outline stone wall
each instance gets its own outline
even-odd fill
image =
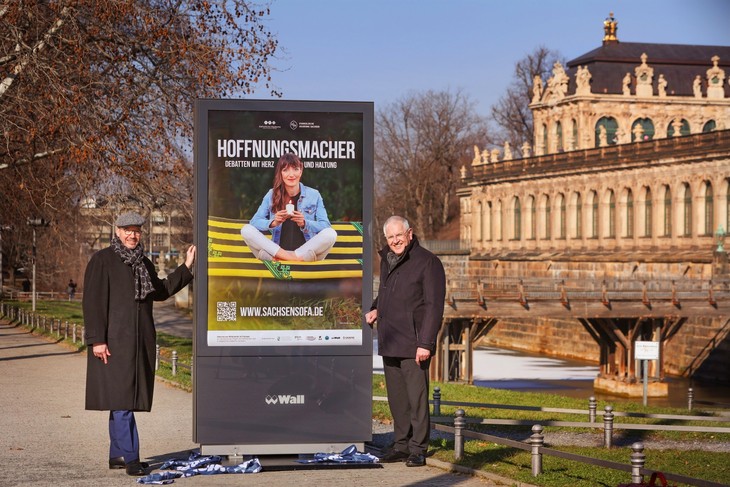
[[[480,344],[525,351],[557,357],[576,359],[595,363],[599,363],[600,353],[600,348],[581,324],[576,320],[559,320],[540,318],[530,320],[518,319],[508,319],[500,320],[490,331]]]
[[[598,345],[578,321],[535,318],[530,320],[505,319],[498,322],[480,344],[512,349],[558,357],[575,359],[595,363],[599,362],[600,350]],[[730,384],[730,340],[725,333],[730,324],[729,320],[697,317],[684,322],[678,333],[667,342],[664,351],[664,359],[665,373],[669,375],[685,375],[689,367],[694,370],[693,377],[699,380]]]
[[[730,336],[728,332],[730,328],[730,319],[715,319],[704,317],[696,317],[687,321],[673,338],[667,342],[665,349],[665,365],[667,373],[677,375],[684,374],[688,368],[693,369],[694,377],[707,381],[730,384]]]

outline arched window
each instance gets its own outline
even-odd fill
[[[548,195],[543,195],[541,201],[541,219],[540,226],[542,231],[541,235],[543,239],[551,239],[551,218],[550,203],[550,199]]]
[[[612,117],[602,117],[597,122],[595,128],[595,147],[601,147],[601,141],[602,133],[605,132],[606,144],[611,145],[616,143],[616,133],[618,129],[618,122]]]
[[[578,138],[578,125],[576,120],[572,118],[572,138],[571,145],[570,149],[573,150],[577,149],[579,145]]]
[[[537,231],[536,232],[537,225],[537,221],[536,202],[534,196],[530,196],[528,199],[529,211],[529,234],[528,238],[532,240],[536,239]]]
[[[610,238],[615,238],[616,234],[615,224],[616,212],[616,205],[615,196],[613,190],[608,190],[608,229],[607,236]]]
[[[502,207],[502,203],[500,199],[496,204],[495,209],[495,220],[496,240],[502,241],[503,237],[503,228]]]
[[[709,181],[705,181],[704,186],[704,235],[713,235],[714,214],[713,207],[713,191],[711,183]]]
[[[702,132],[705,133],[714,131],[716,128],[716,122],[713,120],[709,120],[703,125]]]
[[[513,227],[514,225],[513,237],[516,241],[521,239],[521,207],[519,197],[514,197],[514,212]]]
[[[479,200],[477,207],[476,224],[477,232],[477,238],[479,242],[484,241],[485,234],[483,226],[484,218],[483,211],[484,213],[484,208],[483,203]]]
[[[726,233],[730,233],[730,179],[725,179],[725,192],[726,196],[725,205],[725,225],[724,229]]]
[[[543,154],[547,154],[549,152],[548,145],[548,129],[547,127],[544,123],[542,126],[543,146]]]
[[[558,238],[563,239],[566,237],[566,203],[565,198],[563,194],[558,194],[558,204],[559,212],[558,219],[559,217],[558,228],[559,233]]]
[[[683,236],[690,236],[692,233],[692,199],[690,186],[686,182],[683,185],[684,192],[683,203]]]
[[[582,208],[581,197],[580,193],[575,192],[575,197],[575,238],[582,238]]]
[[[590,195],[591,213],[591,238],[598,238],[599,211],[599,203],[597,194],[595,191],[591,191]]]
[[[631,128],[631,138],[632,142],[640,141],[645,140],[652,140],[654,136],[655,132],[654,126],[652,120],[648,118],[641,118],[634,121]],[[637,127],[641,127],[640,129]]]
[[[634,237],[634,217],[633,196],[632,191],[629,189],[626,196],[626,227],[625,237]]]
[[[485,238],[488,242],[492,240],[492,205],[491,201],[486,203],[485,208],[483,226],[485,234]]]
[[[664,186],[663,213],[663,235],[668,237],[672,235],[672,206],[671,191],[669,186]]]
[[[652,234],[652,198],[651,189],[647,187],[645,192],[644,199],[644,236],[649,238]]]
[[[679,122],[681,123],[679,136],[683,136],[690,135],[690,127],[688,121],[685,119],[683,119]],[[674,121],[669,123],[667,130],[667,137],[671,137],[675,136],[675,125]]]
[[[563,140],[563,133],[562,124],[559,120],[555,125],[556,147],[556,151],[558,152],[562,152],[564,151]]]

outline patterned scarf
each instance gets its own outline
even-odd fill
[[[399,255],[389,250],[387,256],[386,256],[389,268],[389,272],[393,271],[393,270],[397,265],[405,256],[406,252],[404,251]]]
[[[141,240],[135,249],[131,250],[124,246],[120,239],[116,235],[112,240],[112,246],[115,252],[118,254],[125,264],[132,267],[135,287],[135,301],[142,301],[154,290],[148,270],[144,264],[143,260],[144,256],[144,247]]]

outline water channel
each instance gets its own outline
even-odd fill
[[[527,392],[535,392],[557,394],[577,398],[585,398],[587,407],[589,397],[594,396],[600,401],[632,400],[641,403],[642,397],[628,399],[593,391],[593,380],[598,375],[599,365],[579,361],[541,356],[523,352],[491,347],[479,347],[474,350],[473,363],[474,385],[478,386]],[[668,377],[669,396],[664,398],[648,398],[648,405],[686,408],[688,404],[687,391],[690,386],[689,379],[677,377]],[[694,392],[695,408],[703,408],[697,401],[706,401],[722,403],[722,409],[730,409],[730,387],[695,382],[691,384]],[[377,354],[377,341],[374,340],[373,371],[377,373],[383,373],[382,359]]]

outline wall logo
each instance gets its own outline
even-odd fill
[[[290,129],[295,130],[298,128],[298,122],[294,120],[291,120],[289,124]]]
[[[267,405],[303,405],[305,402],[305,397],[302,393],[298,395],[268,395],[264,398]]]

